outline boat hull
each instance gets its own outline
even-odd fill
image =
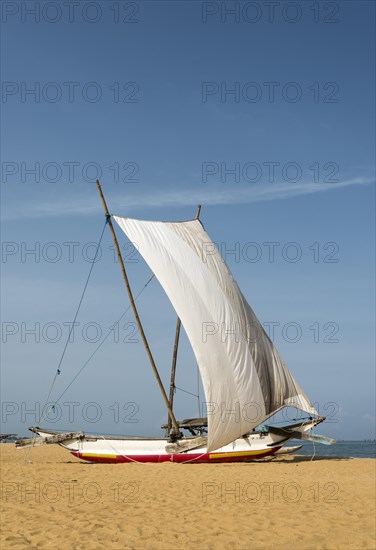
[[[145,438],[141,437],[127,438],[120,437],[110,438],[103,436],[92,436],[83,434],[73,438],[72,434],[66,434],[68,437],[58,444],[70,451],[72,455],[85,461],[103,463],[163,463],[167,462],[182,463],[207,463],[246,462],[259,459],[273,455],[279,451],[292,439],[293,435],[289,436],[288,432],[282,430],[283,433],[259,432],[248,434],[221,448],[209,452],[204,444],[179,453],[175,452],[169,452],[169,441],[165,438]],[[295,435],[299,432],[306,432],[322,420],[312,420],[293,425]],[[47,440],[61,432],[54,432],[40,428],[30,428],[34,432]],[[191,446],[198,440],[194,437],[184,437],[178,442]]]
[[[168,452],[166,448],[169,443],[168,439],[150,438],[123,438],[109,439],[102,437],[83,436],[83,438],[65,441],[58,444],[70,451],[72,455],[85,461],[104,463],[162,463],[166,462],[183,463],[207,463],[230,462],[242,462],[259,459],[272,455],[281,448],[282,444],[288,440],[278,435],[264,434],[253,434],[239,439],[213,452],[208,452],[205,445],[179,453]],[[37,434],[47,438],[54,433],[38,430]],[[187,443],[195,438],[184,438]]]
[[[92,462],[107,463],[162,463],[166,462],[183,463],[212,463],[235,462],[245,462],[260,459],[272,455],[282,447],[276,446],[277,447],[267,448],[260,450],[249,450],[229,452],[230,451],[220,452],[195,452],[172,454],[165,453],[155,454],[140,454],[124,455],[120,454],[112,455],[71,451],[71,454],[83,460]]]

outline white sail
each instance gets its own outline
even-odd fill
[[[184,327],[191,344],[200,370],[207,403],[208,421],[208,451],[212,451],[225,445],[244,435],[284,406],[294,406],[311,414],[317,414],[308,398],[293,377],[257,319],[215,246],[198,220],[172,223],[144,221],[114,216],[115,220],[138,249],[166,292]]]

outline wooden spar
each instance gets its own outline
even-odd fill
[[[274,426],[268,426],[269,433],[280,435],[285,435],[291,438],[292,437],[296,439],[306,440],[311,441],[322,443],[328,445],[334,444],[336,442],[333,438],[316,434],[311,434],[291,429],[290,430],[288,426],[281,428]]]
[[[175,335],[175,339],[173,353],[172,366],[171,370],[170,385],[169,402],[172,411],[173,409],[173,403],[174,399],[175,385],[176,367],[178,347],[180,334],[181,322],[180,318],[178,316]],[[168,435],[172,427],[172,420],[169,414],[167,426],[168,430]],[[198,221],[201,209],[201,205],[198,205],[196,214],[195,219]]]
[[[84,438],[84,432],[70,432],[66,433],[61,433],[50,435],[45,437],[33,438],[21,439],[15,442],[16,448],[27,447],[32,447],[46,444],[65,443],[63,442],[78,440]]]
[[[102,190],[99,182],[97,179],[96,183],[101,198],[105,213],[113,239],[117,255],[122,272],[123,278],[125,282],[132,308],[135,316],[139,331],[141,336],[150,361],[153,370],[159,386],[174,428],[174,432],[176,436],[180,433],[179,428],[161,379],[149,346],[134,300],[133,295],[125,268],[120,249],[112,222]]]
[[[175,339],[173,353],[172,365],[171,372],[170,385],[169,402],[172,411],[173,409],[173,405],[175,386],[175,381],[176,367],[178,347],[179,341],[181,322],[180,318],[178,316],[175,335]],[[168,421],[168,435],[172,427],[172,420],[169,414]]]
[[[198,436],[194,438],[187,440],[177,441],[173,443],[166,446],[166,451],[170,453],[178,454],[197,448],[207,445],[207,436]]]

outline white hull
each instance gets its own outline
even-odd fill
[[[203,463],[245,461],[257,459],[272,455],[279,451],[283,452],[281,448],[293,438],[278,434],[257,432],[250,434],[212,452],[208,452],[205,445],[181,452],[167,452],[166,447],[170,444],[167,438],[142,438],[138,437],[130,438],[108,438],[104,436],[90,436],[84,435],[79,438],[65,440],[59,444],[68,450],[75,456],[84,460],[96,462],[152,462],[156,463],[169,461],[181,463],[198,462]],[[311,429],[318,421],[313,420],[294,427],[295,432],[305,432]],[[57,433],[33,427],[33,431],[45,439]],[[179,440],[179,443],[190,443],[195,441],[196,437],[187,437]]]

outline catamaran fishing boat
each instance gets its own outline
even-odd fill
[[[233,276],[201,223],[199,206],[195,219],[182,222],[161,222],[133,219],[110,215],[100,184],[97,183],[107,222],[113,238],[124,280],[140,334],[168,412],[168,423],[162,426],[166,431],[166,436],[157,438],[92,436],[83,432],[57,432],[37,427],[30,428],[38,437],[17,441],[18,447],[57,443],[82,460],[97,462],[154,462],[203,463],[248,461],[275,454],[293,439],[311,440],[327,444],[335,443],[332,438],[311,434],[312,428],[323,421],[302,389],[292,375],[240,290]],[[137,248],[168,296],[178,316],[175,337],[169,396],[164,388],[139,316],[113,225],[113,219]],[[205,393],[207,417],[177,421],[173,409],[177,354],[181,324],[185,330],[197,361]],[[285,407],[293,407],[308,414],[308,418],[280,427],[265,425],[265,421]]]

